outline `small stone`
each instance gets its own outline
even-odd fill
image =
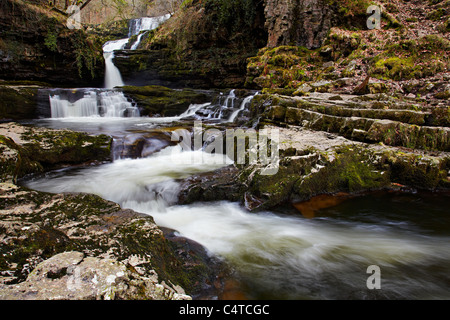
[[[323,64],[323,68],[324,68],[326,69],[334,66],[334,62],[333,61],[329,61]]]

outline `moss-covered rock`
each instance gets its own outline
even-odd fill
[[[140,115],[149,116],[154,116],[158,115],[163,116],[177,116],[187,110],[190,104],[198,104],[207,102],[211,99],[207,94],[189,89],[176,90],[161,86],[144,86],[140,87],[136,86],[126,86],[121,88],[125,95],[129,96],[136,102],[142,110]]]
[[[2,283],[10,285],[22,282],[30,276],[35,276],[38,271],[31,273],[39,263],[61,253],[75,251],[81,252],[87,257],[95,258],[100,264],[103,258],[109,258],[121,263],[134,274],[135,281],[123,290],[118,291],[116,298],[133,296],[133,299],[152,299],[147,290],[133,290],[133,283],[151,278],[157,284],[174,292],[179,292],[184,289],[189,294],[201,294],[205,282],[212,282],[216,273],[211,260],[198,244],[181,239],[168,240],[150,216],[122,209],[117,204],[104,200],[97,196],[85,194],[52,194],[30,190],[8,183],[0,183],[0,236],[7,236],[9,240],[0,243],[0,272]],[[70,291],[66,282],[55,289],[69,297]],[[51,279],[59,279],[65,275],[64,270],[47,275]],[[7,286],[2,288],[0,296],[7,295],[10,290]],[[46,299],[55,299],[60,297],[50,296]],[[89,272],[81,275],[89,277]],[[161,297],[165,295],[155,295]]]
[[[449,66],[449,57],[448,53],[450,49],[450,41],[438,35],[429,35],[416,40],[418,41],[408,40],[402,41],[387,46],[384,52],[378,55],[372,62],[370,71],[372,75],[383,78],[398,80],[421,78],[433,75],[439,72],[448,70]]]
[[[67,16],[52,10],[45,5],[32,3],[21,0],[7,0],[2,2],[2,9],[0,15],[0,71],[3,79],[12,80],[31,80],[48,82],[60,86],[96,86],[102,84],[104,71],[104,62],[101,41],[95,37],[89,37],[83,29],[69,29],[67,25]]]
[[[26,127],[13,123],[0,124],[0,146],[2,153],[0,158],[1,174],[1,181],[17,180],[27,174],[43,172],[43,171],[67,165],[81,164],[89,162],[102,161],[107,161],[111,159],[111,148],[112,138],[105,135],[94,136],[84,133],[65,130],[54,130],[38,128]]]
[[[32,119],[36,117],[37,95],[38,87],[22,87],[2,86],[0,82],[0,119],[10,119],[15,120],[28,119]]]
[[[328,163],[323,165],[320,169],[297,181],[294,187],[295,196],[301,201],[306,200],[316,195],[343,192],[348,192],[352,193],[364,191],[380,189],[389,186],[390,182],[388,174],[376,166],[374,162],[370,161],[373,156],[371,152],[357,146],[339,148],[333,153],[327,155]]]

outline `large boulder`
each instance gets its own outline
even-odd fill
[[[106,258],[87,257],[81,252],[71,251],[58,254],[40,263],[28,276],[27,280],[16,285],[0,285],[0,298],[11,300],[112,300],[116,299],[127,300],[140,299],[144,298],[154,300],[189,300],[192,298],[184,294],[180,287],[176,287],[181,293],[177,293],[173,288],[159,282],[156,274],[144,278],[136,271],[125,264],[114,259]],[[137,257],[131,259],[139,261]]]
[[[58,168],[69,165],[77,165],[95,162],[109,161],[111,158],[111,150],[112,138],[105,135],[100,135],[96,136],[85,133],[66,130],[54,130],[42,128],[28,127],[13,122],[0,124],[0,149],[2,153],[0,156],[0,166],[1,170],[0,175],[1,181],[15,181],[27,174],[43,172],[47,170]]]
[[[52,194],[30,190],[10,183],[0,183],[0,252],[8,253],[0,256],[0,299],[167,299],[188,298],[185,293],[195,296],[204,293],[219,272],[219,264],[209,257],[201,246],[183,238],[174,238],[170,234],[166,237],[164,232],[156,225],[152,217],[129,210],[125,210],[115,203],[104,200],[97,196],[86,194]]]

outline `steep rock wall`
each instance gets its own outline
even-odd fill
[[[0,79],[7,80],[20,80],[41,81],[60,86],[95,86],[103,82],[104,64],[102,45],[97,39],[88,37],[83,30],[70,30],[66,23],[67,17],[53,11],[43,5],[36,5],[20,0],[8,0],[0,2]]]
[[[327,0],[265,0],[265,12],[266,20],[265,25],[268,31],[268,38],[267,47],[275,47],[283,45],[291,45],[304,46],[310,49],[320,47],[327,34],[330,29],[336,22],[336,16],[334,8]]]

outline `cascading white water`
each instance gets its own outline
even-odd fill
[[[177,180],[199,172],[214,170],[222,166],[215,161],[220,156],[199,151],[183,152],[179,146],[167,148],[145,159],[121,160],[98,167],[93,167],[58,176],[28,182],[27,187],[48,192],[89,192],[118,203],[123,207],[151,215],[158,225],[174,229],[182,236],[195,240],[207,248],[210,253],[226,258],[238,270],[252,294],[258,297],[268,297],[283,299],[332,299],[347,298],[364,299],[369,294],[382,298],[449,299],[450,295],[445,283],[449,280],[447,272],[450,262],[449,236],[435,235],[417,235],[409,230],[401,231],[390,222],[386,224],[358,223],[351,221],[327,219],[317,219],[309,220],[293,216],[283,216],[269,212],[253,213],[246,212],[239,204],[227,202],[175,205],[179,188]],[[382,273],[382,289],[371,293],[366,287],[367,267],[374,264],[380,266]],[[202,161],[184,161],[193,155],[202,157]]]
[[[111,89],[117,86],[125,86],[119,69],[115,65],[113,61],[114,57],[114,51],[123,49],[128,42],[128,39],[123,39],[119,40],[106,42],[103,48],[105,63],[105,82],[104,87],[110,89]]]
[[[206,103],[204,104],[191,104],[186,111],[179,116],[181,118],[189,117],[195,115],[197,111],[201,110],[211,105],[211,103]]]
[[[224,108],[227,109],[233,109],[235,100],[236,100],[235,89],[231,90],[226,99],[223,107],[225,107],[219,109],[219,114],[218,118],[221,119],[222,119],[223,115],[223,112]]]
[[[136,19],[132,19],[130,22],[128,37],[130,37],[134,35],[138,35],[141,31],[150,30],[156,29],[162,23],[169,19],[171,17],[170,13],[165,15],[154,17],[144,17]]]
[[[239,114],[240,113],[245,110],[246,106],[250,103],[255,96],[257,94],[253,95],[252,95],[245,98],[244,99],[241,103],[240,108],[234,111],[231,115],[228,120],[228,122],[234,122],[234,121]]]
[[[65,93],[63,91],[58,94],[52,95],[49,98],[52,118],[101,117],[139,117],[139,109],[131,102],[126,98],[122,92],[112,91],[87,90],[84,94],[84,97],[73,102],[61,96]]]
[[[142,38],[145,34],[146,33],[142,33],[140,34],[139,34],[135,43],[131,46],[131,50],[136,50],[138,47],[142,39]]]
[[[84,117],[96,116],[99,115],[99,109],[97,103],[97,96],[96,92],[86,92],[84,97],[72,103],[68,100],[62,99],[60,95],[50,95],[49,100],[50,100],[51,114],[52,118]]]
[[[128,42],[130,37],[134,35],[139,35],[137,41],[131,46],[131,50],[137,49],[142,38],[143,34],[138,34],[141,32],[155,29],[163,22],[169,19],[172,16],[169,14],[157,17],[147,17],[131,20],[129,28],[128,38],[106,42],[103,47],[105,63],[105,82],[104,87],[110,89],[111,89],[117,86],[125,86],[119,69],[115,66],[113,61],[114,57],[114,50],[123,50]]]
[[[134,44],[131,46],[131,50],[137,49],[144,34],[140,32],[146,31],[153,30],[159,27],[159,25],[169,19],[171,17],[170,13],[165,15],[156,17],[145,17],[131,20],[129,30],[128,36],[129,38],[134,35],[138,35],[138,37]]]
[[[205,105],[192,105],[184,114],[191,112],[189,115],[194,115],[200,119],[213,120],[217,120],[229,122],[233,122],[237,117],[249,104],[256,94],[245,97],[241,102],[239,108],[235,108],[235,106],[240,99],[236,96],[235,89],[232,89],[225,97],[222,93],[217,102],[204,104]]]

